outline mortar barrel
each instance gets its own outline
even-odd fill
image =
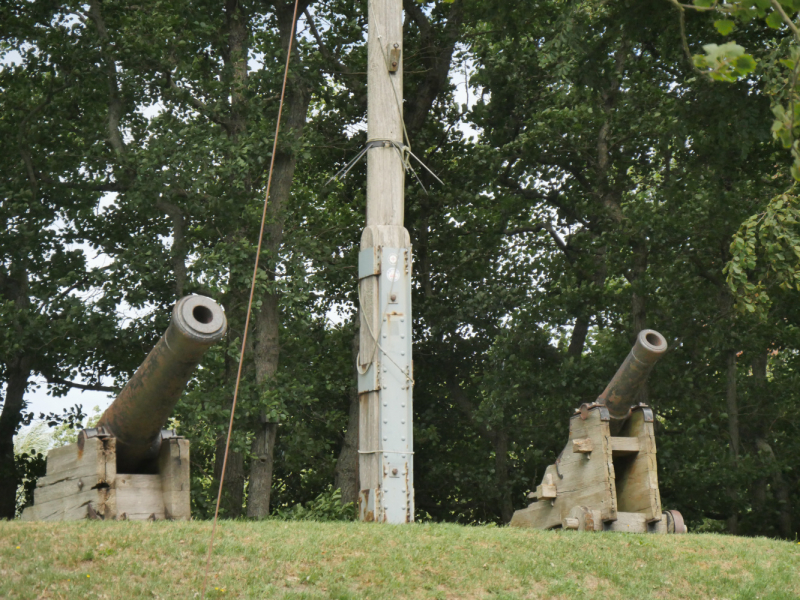
[[[130,473],[151,471],[161,445],[161,432],[185,387],[206,351],[223,337],[227,328],[226,317],[220,306],[212,299],[196,295],[181,298],[173,309],[169,327],[130,380],[99,420],[98,427],[104,427],[116,438],[117,472]]]
[[[627,418],[632,407],[637,403],[640,390],[642,389],[654,365],[667,351],[668,345],[664,337],[654,330],[646,329],[640,332],[632,349],[614,376],[596,402],[605,405],[612,419],[618,420]]]

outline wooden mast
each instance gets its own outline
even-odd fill
[[[360,351],[358,361],[360,410],[359,435],[360,519],[366,521],[401,523],[412,522],[414,513],[412,403],[413,381],[411,354],[411,272],[412,262],[410,238],[404,226],[404,147],[402,113],[403,70],[402,65],[402,0],[369,0],[368,69],[368,129],[366,226],[362,234],[359,261],[360,329]]]

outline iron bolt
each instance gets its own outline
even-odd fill
[[[397,475],[398,473],[398,469],[393,467],[392,472],[393,475]]]
[[[397,297],[397,295],[395,294],[391,294],[391,298],[390,296],[391,301],[396,301]]]

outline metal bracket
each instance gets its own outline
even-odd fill
[[[381,274],[381,246],[376,246],[376,247],[364,249],[359,252],[358,263],[358,276],[359,280],[372,276]]]
[[[600,413],[600,419],[603,421],[610,421],[610,415],[606,406],[595,402],[591,403],[585,403],[580,406],[580,408],[576,409],[576,413],[584,420],[588,417],[589,411],[592,410],[599,409]]]
[[[395,43],[389,47],[387,68],[390,73],[394,73],[398,71],[400,63],[401,56],[401,52],[399,44]]]

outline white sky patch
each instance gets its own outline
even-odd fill
[[[54,413],[61,414],[63,410],[71,407],[77,404],[82,405],[84,413],[91,414],[93,407],[98,406],[102,412],[113,402],[113,394],[97,391],[85,391],[77,389],[70,389],[66,396],[58,398],[47,394],[47,382],[42,378],[37,378],[31,381],[39,386],[36,388],[32,387],[25,393],[25,400],[28,405],[25,412],[34,412],[38,419],[39,413]],[[112,381],[108,380],[104,385],[111,385]],[[75,383],[86,383],[78,379]]]

